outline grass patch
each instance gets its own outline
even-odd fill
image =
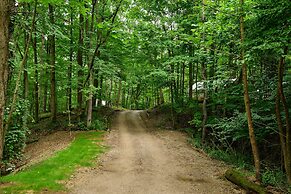
[[[65,187],[61,183],[61,181],[67,180],[77,167],[84,166],[84,167],[93,165],[94,158],[105,151],[105,148],[98,144],[101,140],[102,132],[91,131],[86,133],[78,134],[76,138],[67,149],[61,151],[55,154],[55,156],[51,158],[29,168],[23,171],[13,175],[13,174],[0,178],[1,183],[5,183],[9,182],[13,184],[6,187],[1,189],[0,190],[1,193],[25,193],[25,191],[32,190],[37,192],[45,190],[56,191],[65,190]]]

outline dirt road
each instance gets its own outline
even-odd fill
[[[218,162],[210,159],[206,156],[194,150],[187,143],[185,135],[178,132],[158,130],[147,130],[145,123],[141,117],[142,111],[125,111],[118,114],[111,131],[106,139],[107,143],[111,148],[109,152],[103,155],[100,160],[100,167],[94,169],[80,170],[68,184],[71,193],[82,194],[94,194],[96,193],[105,194],[188,194],[192,193],[199,194],[214,194],[241,193],[239,190],[235,189],[233,185],[226,181],[220,178],[225,170],[224,166]]]

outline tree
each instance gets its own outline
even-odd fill
[[[244,18],[243,14],[244,14],[243,8],[244,4],[244,0],[240,0],[240,6],[241,10],[240,15],[240,29],[241,47],[242,45],[241,51],[242,71],[243,80],[244,100],[246,113],[247,117],[249,132],[249,136],[251,144],[253,155],[256,171],[256,179],[260,181],[261,176],[260,167],[260,162],[259,153],[256,140],[255,135],[251,111],[249,94],[248,89],[248,87],[247,66],[245,61],[244,41]]]
[[[283,83],[283,74],[285,63],[285,57],[281,55],[278,65],[278,81],[277,85],[276,106],[276,114],[279,131],[279,135],[280,139],[282,154],[283,152],[284,166],[286,172],[288,183],[291,184],[291,145],[290,140],[291,136],[289,116],[289,111],[285,95],[284,96]],[[285,114],[286,125],[286,129],[284,131],[284,125],[282,119],[280,108],[280,102],[282,102]],[[286,47],[285,45],[284,53],[282,54],[287,55],[288,49],[287,45]]]
[[[53,121],[56,121],[57,113],[57,98],[56,83],[55,64],[55,54],[56,56],[55,49],[55,34],[54,29],[49,36],[48,38],[49,50],[50,59],[51,73],[51,92],[50,103],[52,118]],[[49,18],[51,25],[53,25],[55,24],[54,13],[54,8],[52,4],[49,4],[49,11],[48,9],[49,14]]]
[[[84,18],[83,13],[80,12],[79,17],[79,33],[78,44],[77,57],[77,61],[79,66],[78,75],[78,81],[77,94],[78,108],[80,112],[82,109],[83,100],[82,89],[82,85],[83,81],[82,80],[83,72],[82,67],[83,69],[83,54],[84,36]]]
[[[34,60],[35,70],[34,75],[35,79],[34,88],[34,95],[35,105],[34,103],[35,108],[35,112],[34,117],[35,115],[35,121],[38,122],[39,118],[39,79],[38,67],[39,69],[38,61],[37,44],[37,39],[36,24],[34,24],[34,31],[33,46]]]
[[[202,110],[203,114],[202,127],[202,141],[205,142],[206,135],[207,131],[206,127],[207,117],[208,116],[207,111],[207,100],[208,96],[207,81],[207,62],[205,57],[203,57],[201,64],[202,65],[201,69],[202,75],[204,92],[203,93],[203,101]],[[204,23],[206,22],[205,9],[206,4],[206,0],[202,0],[202,22]],[[205,32],[205,27],[203,27],[202,38],[202,42],[205,42],[206,37]],[[203,52],[207,52],[205,50],[205,45],[203,45]]]
[[[10,14],[9,16],[10,9],[9,11],[10,1],[8,0],[3,0],[1,1],[0,2],[0,76],[0,128],[0,160],[2,160],[3,156],[4,141],[5,133],[4,120],[4,116],[6,97],[7,84],[8,76],[8,65],[9,51],[8,47],[9,43],[9,30]]]

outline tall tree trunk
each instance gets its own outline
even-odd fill
[[[24,55],[20,65],[16,81],[14,90],[13,95],[11,106],[8,116],[6,126],[5,124],[4,134],[5,136],[5,131],[7,131],[12,120],[12,115],[15,110],[16,105],[18,96],[18,92],[19,90],[22,73],[28,57],[29,47],[32,36],[33,31],[35,22],[36,15],[37,1],[35,1],[34,6],[34,12],[31,25],[30,31],[26,46]]]
[[[95,88],[98,88],[99,83],[98,79],[98,75],[97,77],[95,76],[99,74],[98,73],[96,70],[97,69],[94,69],[94,79],[93,84]],[[98,95],[95,93],[93,96],[93,109],[98,103]]]
[[[161,87],[159,90],[159,101],[160,99],[159,105],[160,105],[164,104],[165,100],[164,99],[163,89]]]
[[[77,98],[79,113],[82,109],[83,99],[82,88],[83,84],[82,86],[83,80],[82,82],[83,73],[83,69],[82,71],[83,65],[83,54],[84,36],[84,17],[82,13],[79,16],[79,40],[77,54],[77,61],[79,66],[78,75],[78,83],[77,94]]]
[[[247,66],[245,62],[244,61],[244,50],[243,46],[244,42],[244,18],[243,16],[244,12],[243,8],[244,4],[244,0],[240,0],[241,13],[240,14],[240,35],[242,48],[241,51],[242,71],[243,82],[244,98],[245,108],[247,117],[249,132],[249,136],[251,144],[254,161],[255,165],[256,173],[256,178],[259,182],[261,177],[260,170],[260,162],[259,153],[256,140],[255,135],[252,118],[252,116],[248,88],[247,68]]]
[[[46,78],[47,78],[47,66],[45,60],[45,55],[48,55],[48,49],[45,49],[46,46],[45,41],[44,34],[42,34],[41,42],[40,57],[40,63],[42,67],[41,75],[40,77],[42,81],[41,80],[42,86],[39,88],[41,88],[40,93],[42,90],[42,105],[41,105],[43,113],[44,112],[46,112],[47,104],[46,105],[47,97],[47,88],[48,82]],[[47,52],[44,52],[45,51]]]
[[[114,101],[110,98],[112,98],[113,88],[113,82],[111,78],[110,81],[110,88],[108,92],[108,106],[111,107],[112,105],[112,101]]]
[[[280,104],[280,97],[279,88],[277,88],[276,102],[275,107],[277,121],[279,132],[280,142],[282,153],[283,160],[285,171],[286,169],[286,173],[288,180],[288,182],[290,185],[289,180],[290,166],[288,164],[287,152],[286,141],[286,135],[283,128],[283,123],[281,115]]]
[[[23,96],[25,100],[28,100],[29,92],[29,86],[28,73],[27,69],[28,69],[27,65],[27,61],[25,61],[23,73],[23,87],[24,85],[23,92]],[[27,44],[28,37],[26,31],[24,34],[24,40],[25,44],[24,42],[25,47],[24,47],[25,49],[28,45]]]
[[[89,94],[88,100],[87,104],[88,102],[87,113],[87,127],[90,127],[92,123],[92,119],[93,113],[92,115],[93,109],[93,92],[90,91]],[[90,75],[89,82],[91,88],[93,85],[93,70],[92,68]],[[91,89],[92,88],[88,89],[91,90]]]
[[[120,100],[122,87],[122,83],[121,79],[119,80],[118,89],[116,101],[116,107],[119,107],[120,105]]]
[[[28,73],[27,68],[28,70],[27,64],[27,60],[25,60],[23,71],[23,96],[25,100],[28,100],[29,90],[29,86]],[[28,35],[29,37],[29,32],[27,33],[25,28],[24,30],[24,48],[27,48],[27,46],[30,46],[26,44],[30,44],[26,41],[29,39]],[[24,9],[27,9],[29,13],[30,12],[30,8],[29,4],[24,3],[23,5]],[[28,20],[28,14],[26,13],[24,13],[24,19],[27,20]],[[27,108],[26,111],[24,112],[27,112]],[[27,115],[27,113],[24,114]]]
[[[67,97],[67,103],[68,111],[71,111],[72,109],[72,73],[73,55],[73,10],[71,7],[70,12],[71,10],[70,23],[70,51],[69,58],[70,62],[68,68],[68,80]]]
[[[90,88],[89,89],[89,93],[87,115],[87,127],[90,127],[92,122],[92,118],[93,114],[92,115],[93,107],[93,94],[92,87],[94,87],[94,81],[93,74],[94,68],[90,68],[91,63],[90,62],[95,56],[94,57],[95,52],[89,59],[88,64],[88,68],[90,71],[89,80],[89,84]],[[87,30],[89,41],[89,48],[92,48],[92,44],[93,40],[92,39],[92,35],[94,27],[94,20],[95,8],[97,1],[98,0],[92,0],[92,5],[91,18],[91,22],[90,29],[85,28],[87,29]]]
[[[130,91],[130,87],[127,87],[127,91],[126,102],[126,106],[124,107],[129,108],[129,101]]]
[[[99,67],[97,66],[94,70],[95,74],[94,72],[94,87],[98,89],[99,91],[99,82],[100,84],[99,75]],[[98,95],[100,93],[98,92],[92,97],[94,98],[93,102],[94,102],[93,106],[100,105],[99,102],[100,99]],[[97,58],[100,58],[101,53],[99,50],[97,53]],[[101,36],[99,34],[99,32],[97,36]]]
[[[284,165],[287,177],[288,183],[289,184],[291,184],[291,146],[290,137],[291,133],[289,115],[289,111],[285,95],[284,96],[283,83],[283,75],[285,63],[285,57],[281,56],[278,66],[278,82],[277,86],[276,107],[276,114],[279,131],[280,140],[282,152],[283,153]],[[283,129],[283,122],[281,117],[280,104],[280,100],[282,103],[285,114],[286,124],[286,130]],[[288,49],[287,45],[284,49],[284,55],[287,55]]]
[[[48,102],[48,80],[49,79],[44,79],[43,95],[43,111],[44,113],[48,112],[48,106],[47,108]],[[48,66],[46,65],[44,70],[45,76],[46,77],[44,78],[49,77]]]
[[[208,118],[207,111],[207,97],[208,99],[207,91],[208,93],[207,86],[207,66],[205,61],[205,57],[203,57],[202,66],[202,73],[203,87],[204,91],[203,96],[202,113],[203,113],[202,128],[202,142],[204,143],[206,138],[207,132],[206,124],[207,122],[207,116]],[[202,0],[202,21],[204,24],[206,20],[205,15],[205,10],[206,0]],[[205,40],[205,27],[204,26],[202,37],[204,43]],[[203,48],[204,51],[207,49]]]
[[[180,85],[179,87],[180,83],[180,65],[178,62],[176,69],[176,78],[175,93],[176,100],[179,104],[180,101],[179,94]]]
[[[102,97],[103,83],[103,79],[101,75],[100,77],[100,81],[98,95],[98,106],[101,106],[102,104]]]
[[[181,91],[182,103],[182,107],[184,104],[184,96],[185,90],[184,92],[185,88],[185,64],[183,61],[182,68],[182,72],[181,87]]]
[[[198,100],[199,100],[198,93],[198,89],[197,85],[198,79],[199,69],[199,65],[200,64],[196,63],[196,66],[195,71],[196,69],[195,78],[195,82],[196,88],[195,89],[195,93],[197,104],[199,103]]]
[[[22,121],[23,128],[27,128],[27,121],[29,113],[28,100],[29,102],[29,82],[28,67],[27,60],[24,60],[23,71],[23,99],[25,100],[24,113],[22,119],[23,123]],[[30,43],[30,42],[26,41],[29,39],[31,40],[33,38],[28,36],[32,36],[32,31],[27,33],[25,29],[24,32],[24,48],[28,48]],[[30,4],[28,2],[26,5],[26,2],[23,6],[26,11],[31,12],[30,8]],[[24,18],[26,20],[28,20],[28,14],[25,13]],[[34,24],[33,25],[34,27]]]
[[[33,48],[34,56],[35,72],[34,71],[35,75],[34,91],[35,103],[34,105],[35,109],[34,113],[35,118],[35,122],[38,122],[39,118],[39,87],[38,70],[38,64],[37,47],[37,42],[36,27],[36,23],[34,26],[34,31]]]
[[[127,89],[128,88],[124,87],[122,89],[122,95],[121,99],[122,97],[121,101],[121,105],[122,107],[126,107],[126,93]]]
[[[193,64],[191,61],[189,64],[189,83],[188,92],[189,96],[187,97],[189,97],[189,101],[191,101],[193,97],[193,92],[192,88],[193,84]]]
[[[49,44],[50,56],[51,76],[51,92],[50,105],[52,117],[52,121],[56,121],[57,113],[57,104],[56,83],[55,64],[55,34],[53,31],[53,34],[49,35],[48,40]],[[54,20],[54,8],[50,3],[49,5],[49,19],[51,24],[54,25],[55,21]]]
[[[5,136],[4,118],[4,114],[6,97],[7,86],[8,76],[8,65],[9,51],[8,47],[9,43],[9,24],[10,20],[9,11],[9,0],[1,0],[0,3],[0,162],[2,161],[3,157],[4,140]]]

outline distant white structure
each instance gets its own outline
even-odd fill
[[[197,82],[192,85],[192,90],[195,91],[196,91],[197,88],[197,91],[203,90],[204,88],[203,84],[205,83],[201,81],[202,82]]]
[[[101,104],[102,106],[106,106],[107,105],[107,101],[103,100],[101,100]],[[100,100],[96,99],[95,107],[96,106],[97,108],[98,105],[98,101]]]
[[[228,84],[226,83],[233,83],[238,80],[235,78],[231,78],[233,79],[222,79],[212,80],[214,81],[210,80],[206,81],[206,82],[209,88],[209,85],[215,87],[215,88],[224,87]],[[192,86],[192,90],[195,91],[196,91],[197,88],[197,91],[200,91],[204,89],[204,85],[205,81],[201,81],[194,83]]]
[[[237,81],[237,79],[236,78],[232,78],[230,79],[224,79],[210,80],[206,81],[206,87],[212,90],[217,90],[215,89],[226,87],[227,85],[227,83],[233,83]],[[200,101],[203,100],[204,96],[203,93],[204,89],[204,85],[205,81],[201,81],[194,83],[192,86],[192,91],[194,92],[194,96]],[[195,95],[196,89],[198,93],[198,96]]]

